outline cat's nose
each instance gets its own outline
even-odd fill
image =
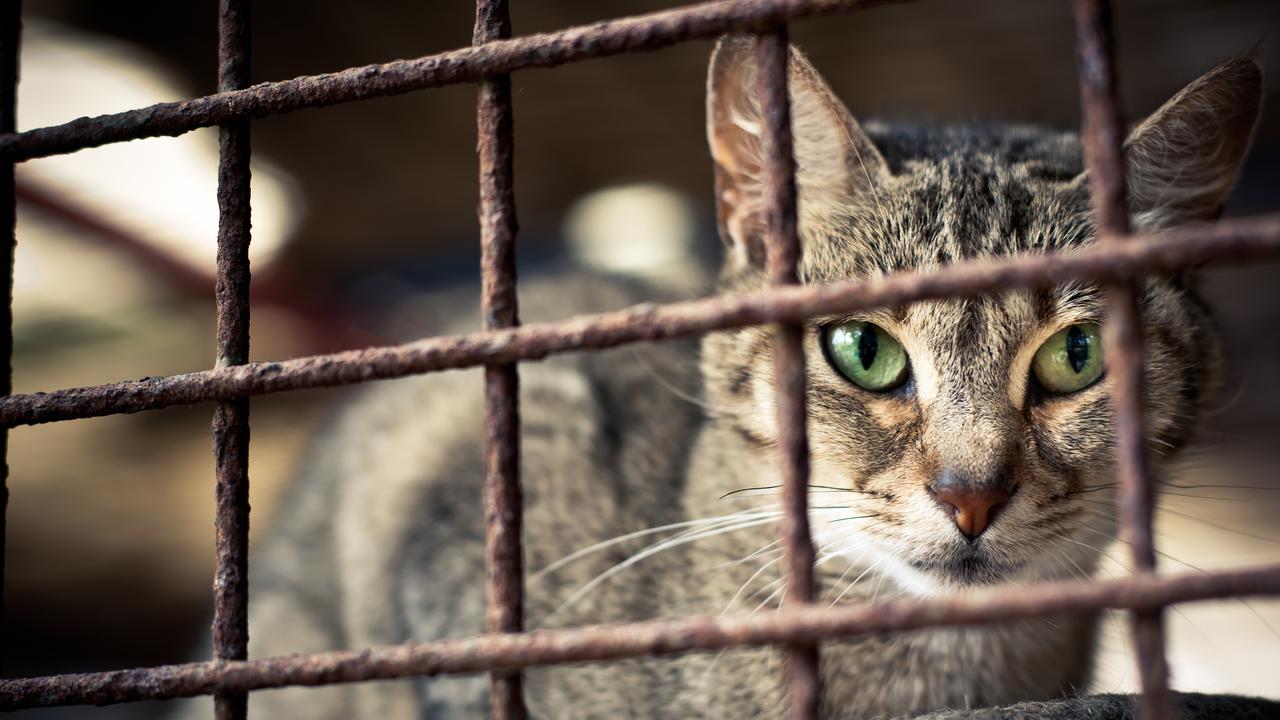
[[[999,511],[1007,504],[1016,488],[1014,484],[1002,482],[971,483],[957,480],[949,473],[944,473],[939,482],[929,488],[930,494],[952,518],[960,531],[969,539],[975,539],[987,529]]]

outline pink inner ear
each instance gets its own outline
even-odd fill
[[[737,180],[744,170],[741,163],[742,155],[740,144],[735,148],[735,143],[728,140],[723,132],[716,132],[713,136],[711,142],[711,150],[713,158],[723,169]]]

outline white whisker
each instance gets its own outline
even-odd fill
[[[882,561],[877,561],[868,567],[843,589],[831,603],[831,608],[840,602],[847,593],[855,586],[867,575],[875,570],[879,566]],[[850,568],[854,567],[851,563]]]
[[[638,538],[670,530],[693,526],[714,524],[762,516],[757,512],[750,512],[684,521],[646,529],[626,534],[582,548],[536,572],[530,576],[530,580],[535,580],[560,568],[575,560],[598,551]]]
[[[585,596],[601,584],[626,569],[647,558],[674,547],[718,535],[773,522],[782,515],[782,511],[772,511],[767,513],[759,513],[765,517],[684,535],[655,544],[604,571],[578,589],[556,608],[547,618],[553,617]]]
[[[778,557],[764,564],[753,573],[734,595],[721,613],[722,616],[730,611],[737,603],[742,598],[743,594],[757,578],[769,568],[783,560],[782,556]]]

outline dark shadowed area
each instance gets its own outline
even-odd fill
[[[268,118],[254,123],[254,253],[253,360],[276,359],[425,336],[458,313],[458,298],[478,291],[474,86],[458,86]],[[213,562],[213,467],[209,435],[212,405],[14,429],[12,435],[3,674],[17,676],[185,661],[206,651]],[[18,170],[20,209],[15,294],[15,392],[30,392],[208,368],[213,364],[216,130],[202,130],[177,139],[146,140],[25,163]],[[554,271],[571,259],[611,270],[687,277],[673,268],[717,260],[711,167],[705,144],[703,104],[708,41],[658,51],[596,60],[514,76],[520,273],[526,278]],[[952,122],[1013,121],[1072,128],[1079,124],[1073,24],[1068,2],[926,0],[795,24],[792,35],[858,117]],[[1280,558],[1280,491],[1279,264],[1207,271],[1203,287],[1223,326],[1228,373],[1200,443],[1177,480],[1224,487],[1165,496],[1157,530],[1162,569],[1219,568]],[[18,129],[211,93],[216,87],[216,1],[27,0]],[[1220,60],[1255,49],[1267,70],[1268,91],[1255,147],[1226,213],[1237,216],[1280,211],[1280,5],[1273,0],[1130,0],[1116,3],[1122,108],[1135,121]],[[260,82],[433,53],[469,44],[473,19],[471,2],[272,0],[254,7],[252,80]],[[1226,602],[1170,612],[1174,686],[1184,690],[1280,695],[1273,671],[1280,656],[1280,602]],[[274,501],[315,429],[349,390],[283,394],[252,400],[254,536],[267,526]],[[677,6],[673,0],[544,0],[511,3],[516,35]],[[1121,626],[1109,627],[1095,689],[1131,690],[1135,678]],[[154,717],[162,703],[117,708],[35,711],[34,717]]]

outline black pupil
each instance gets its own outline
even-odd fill
[[[1089,359],[1089,337],[1077,326],[1071,326],[1068,330],[1066,341],[1067,358],[1076,374],[1081,372]]]
[[[874,363],[878,348],[878,340],[876,331],[870,327],[864,327],[859,335],[858,346],[858,353],[860,362],[864,370],[869,370]]]

